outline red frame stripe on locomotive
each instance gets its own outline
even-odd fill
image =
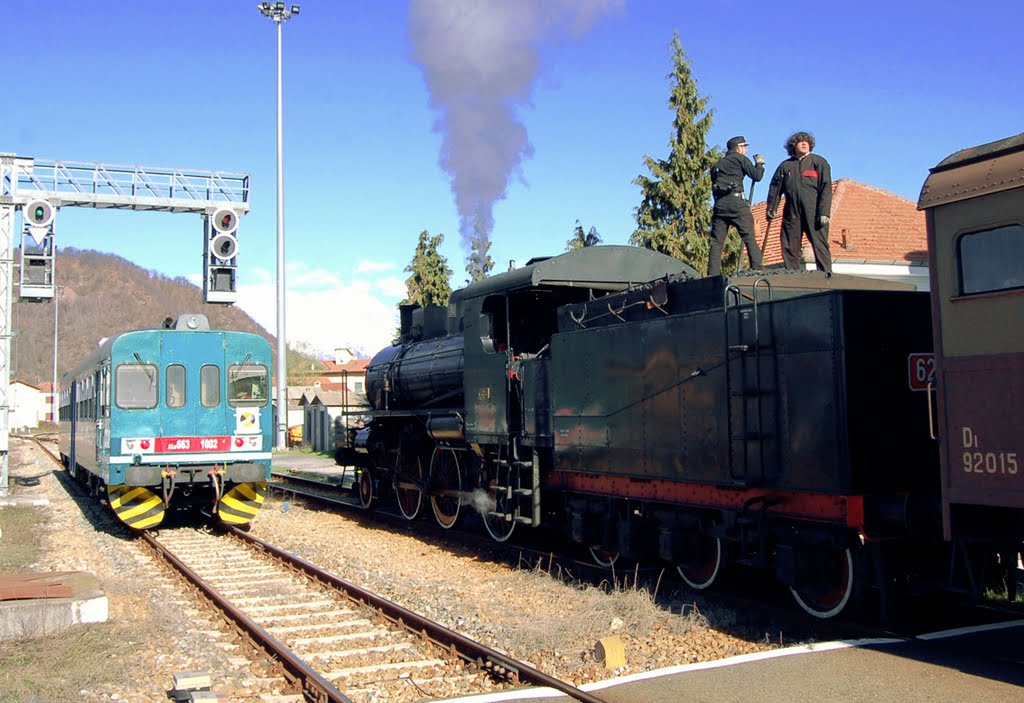
[[[628,498],[689,505],[694,507],[742,510],[749,502],[768,497],[772,504],[766,509],[766,513],[824,522],[843,523],[852,528],[863,528],[865,524],[864,496],[771,490],[755,487],[737,488],[658,480],[563,472],[553,472],[545,486],[575,492],[619,498]]]

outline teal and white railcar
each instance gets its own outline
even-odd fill
[[[255,517],[265,499],[270,476],[273,412],[270,400],[271,349],[268,342],[257,334],[211,329],[205,315],[189,314],[165,321],[164,328],[126,332],[102,341],[96,350],[62,378],[59,413],[61,458],[71,474],[84,479],[98,494],[105,495],[120,520],[137,530],[159,526],[168,510],[207,509],[225,523],[245,526]]]

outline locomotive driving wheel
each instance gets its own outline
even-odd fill
[[[372,468],[364,467],[360,469],[358,481],[358,495],[360,506],[364,509],[370,509],[374,497]]]
[[[402,515],[408,520],[414,520],[419,514],[423,499],[423,473],[422,464],[418,455],[409,456],[400,452],[396,460],[395,491],[397,503]]]
[[[431,479],[432,489],[430,498],[433,512],[437,521],[443,528],[448,529],[455,525],[460,514],[461,498],[458,494],[462,488],[461,471],[456,451],[436,446],[431,462]]]
[[[855,571],[853,554],[850,548],[831,547],[819,550],[807,556],[814,565],[814,578],[809,583],[790,588],[792,595],[801,608],[814,617],[825,619],[834,617],[841,613],[849,602],[854,590]]]
[[[682,537],[688,547],[687,556],[676,565],[678,574],[688,586],[696,590],[703,590],[708,588],[717,580],[722,564],[722,546],[720,538],[709,535],[701,529],[695,528]]]
[[[492,538],[498,542],[507,541],[513,532],[516,523],[514,517],[514,500],[510,483],[510,471],[508,467],[496,466],[488,474],[487,493],[489,498],[483,517],[486,529]]]

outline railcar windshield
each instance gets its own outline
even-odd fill
[[[231,365],[228,370],[229,404],[233,406],[242,405],[265,405],[269,396],[268,391],[268,371],[266,367],[261,365],[243,365]]]
[[[156,366],[151,364],[121,364],[116,368],[115,385],[115,400],[117,407],[125,409],[148,409],[156,406],[158,396],[157,385],[158,371]]]

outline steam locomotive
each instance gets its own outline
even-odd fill
[[[1024,135],[952,155],[931,171],[919,205],[927,210],[932,296],[900,283],[816,272],[759,271],[704,278],[676,259],[634,247],[596,246],[530,262],[454,292],[447,307],[403,307],[400,341],[376,354],[366,372],[371,422],[355,435],[352,448],[359,458],[358,496],[364,508],[387,495],[409,521],[418,518],[426,498],[439,525],[452,527],[465,509],[477,510],[493,539],[506,541],[517,527],[554,526],[607,565],[620,556],[670,564],[692,589],[712,587],[729,561],[761,567],[790,589],[798,605],[817,618],[835,617],[868,588],[877,590],[885,608],[892,593],[914,575],[938,569],[977,591],[991,582],[995,568],[1012,579],[1024,534],[1024,480],[1018,470],[1024,424],[1013,405],[1024,393],[1024,332],[1007,321],[1023,319],[1024,189],[1019,179],[990,184],[985,179],[1024,168]]]

